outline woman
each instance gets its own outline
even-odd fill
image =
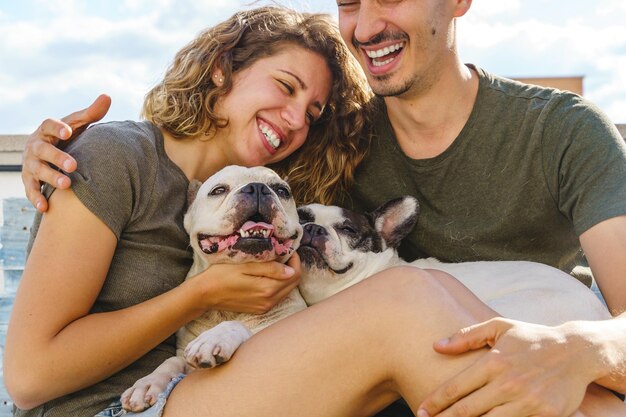
[[[283,173],[292,173],[295,180],[317,170],[321,188],[305,191],[301,198],[325,198],[348,177],[335,168],[344,155],[358,159],[357,152],[348,153],[339,139],[346,132],[358,136],[361,117],[356,110],[368,97],[364,82],[332,23],[324,15],[302,15],[284,8],[266,7],[239,13],[203,33],[178,53],[162,81],[147,94],[143,109],[144,122],[115,122],[93,126],[67,148],[79,164],[79,170],[72,174],[72,189],[45,189],[50,206],[45,216],[38,216],[32,229],[35,237],[16,299],[8,332],[4,367],[6,386],[17,406],[16,416],[92,416],[112,402],[120,393],[175,352],[172,334],[186,322],[211,308],[259,313],[270,308],[298,284],[297,259],[288,267],[274,263],[237,266],[218,265],[181,285],[192,260],[182,222],[189,179],[204,179],[230,163],[249,166],[277,163],[293,153],[310,137],[304,150],[279,167]],[[322,150],[329,158],[313,163],[304,156]]]

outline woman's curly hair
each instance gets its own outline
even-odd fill
[[[219,98],[228,94],[232,87],[233,74],[248,67],[261,58],[272,56],[288,45],[296,45],[325,57],[333,78],[330,97],[321,118],[312,125],[304,145],[284,160],[272,166],[280,175],[288,179],[298,204],[314,202],[330,204],[352,184],[356,167],[362,161],[369,140],[364,131],[366,116],[364,106],[372,95],[361,69],[343,42],[336,25],[327,14],[301,13],[284,7],[269,6],[236,12],[231,18],[202,32],[199,36],[177,53],[163,80],[147,94],[141,115],[179,139],[204,134],[210,137],[215,130],[226,126],[229,121],[218,117],[215,107]],[[211,76],[215,68],[220,68],[225,76],[220,87],[214,83]]]

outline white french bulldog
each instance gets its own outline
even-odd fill
[[[198,187],[190,186],[190,206],[184,218],[184,226],[189,235],[193,253],[193,263],[186,279],[191,279],[212,264],[274,261],[285,262],[297,248],[302,236],[302,227],[299,222],[295,204],[288,184],[269,168],[259,167],[249,168],[238,166],[229,166],[219,171]],[[140,379],[122,394],[122,404],[126,409],[138,412],[150,407],[158,393],[163,391],[171,379],[182,373],[186,374],[198,367],[212,367],[229,360],[239,346],[253,334],[281,318],[307,307],[297,288],[266,314],[259,315],[212,310],[180,329],[177,334],[177,356],[168,359],[149,375]],[[144,399],[149,390],[153,399],[148,402]]]
[[[418,201],[411,197],[402,197],[388,202],[371,213],[363,215],[341,208],[316,204],[300,207],[298,212],[305,231],[298,250],[302,263],[302,278],[299,289],[308,305],[314,304],[387,268],[408,264],[398,256],[396,249],[400,242],[416,224],[418,213]],[[521,261],[506,261],[443,263],[434,258],[415,260],[409,264],[424,269],[437,269],[448,273],[456,278],[490,307],[504,317],[545,325],[555,325],[572,320],[597,320],[610,318],[609,312],[592,291],[579,281],[562,271],[543,264]]]

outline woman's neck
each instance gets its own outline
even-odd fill
[[[161,129],[164,139],[164,147],[167,155],[184,173],[189,180],[195,179],[203,181],[228,164],[223,152],[220,151],[218,143],[214,138],[210,138],[203,135],[179,139],[173,136],[163,129]]]

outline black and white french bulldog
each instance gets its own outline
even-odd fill
[[[361,214],[337,207],[316,204],[300,207],[298,212],[305,231],[298,250],[302,263],[302,278],[299,289],[308,305],[314,304],[387,268],[408,264],[398,256],[396,249],[400,242],[416,224],[419,206],[417,200],[411,197],[402,197],[388,202],[371,213]],[[504,317],[546,325],[555,325],[571,320],[596,320],[610,318],[609,312],[592,291],[573,277],[560,270],[538,263],[519,261],[468,262],[464,263],[443,263],[434,258],[415,260],[410,264],[420,268],[441,270],[454,276],[490,307]]]
[[[229,166],[219,171],[202,184],[190,187],[189,196],[190,204],[184,219],[184,226],[190,237],[190,243],[193,250],[193,263],[186,279],[191,279],[212,264],[272,261],[285,262],[297,248],[302,237],[302,227],[299,222],[295,203],[288,184],[269,168],[259,167],[249,168],[237,166]],[[177,331],[177,356],[168,359],[149,375],[140,379],[122,395],[122,403],[124,407],[136,412],[151,407],[144,399],[148,391],[159,394],[172,378],[182,373],[186,374],[197,367],[212,367],[229,360],[239,346],[253,334],[281,318],[307,307],[297,289],[267,313],[259,315],[212,310]]]

